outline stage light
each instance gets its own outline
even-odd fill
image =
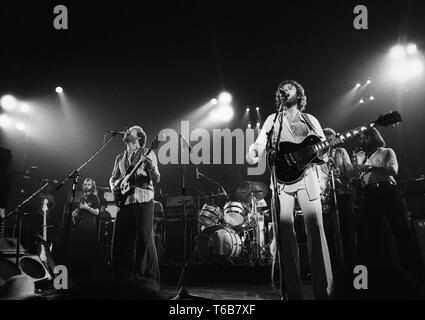
[[[59,86],[57,87],[56,87],[55,91],[59,94],[63,92],[63,88]]]
[[[1,128],[5,128],[9,126],[11,122],[11,120],[9,116],[5,114],[0,114],[0,126]]]
[[[30,104],[25,102],[23,102],[19,104],[19,108],[21,112],[26,113],[28,113],[30,110]]]
[[[372,83],[371,79],[368,79],[366,83],[368,84],[368,85]]]
[[[260,129],[260,124],[261,126],[260,122],[257,122],[257,128]]]
[[[256,107],[256,111],[259,111],[261,109],[258,107]]]
[[[227,92],[222,92],[218,97],[218,102],[221,104],[225,105],[230,104],[232,100],[232,96]]]
[[[415,54],[417,52],[417,48],[416,44],[410,43],[412,44],[408,44],[408,46],[406,48],[406,52],[411,55]]]
[[[251,123],[248,123],[247,126],[250,130],[251,128]]]
[[[359,102],[361,104],[363,104],[365,102],[364,99],[360,99]]]
[[[355,87],[358,88],[362,87],[360,86],[362,85],[358,82],[357,82]]]
[[[11,95],[4,95],[0,100],[0,105],[7,111],[12,111],[16,108],[17,104],[17,102],[16,98]]]
[[[390,74],[394,80],[401,82],[403,82],[407,80],[409,76],[409,67],[406,61],[402,61],[398,63],[397,63],[392,66],[390,70]]]
[[[246,108],[246,112],[250,112],[250,108]]]
[[[234,114],[233,108],[229,105],[221,105],[217,110],[217,115],[219,119],[226,122],[232,119]]]
[[[424,63],[422,60],[416,59],[415,60],[409,61],[409,65],[408,67],[410,74],[412,74],[414,76],[418,76],[422,75],[424,68]]]
[[[370,96],[370,98],[368,98],[372,101],[375,100],[374,96]]]
[[[391,58],[398,59],[404,58],[406,55],[406,50],[404,46],[400,45],[395,45],[397,46],[392,47],[390,51],[390,54]]]
[[[217,99],[214,98],[210,100],[210,102],[212,105],[216,105],[218,103]]]
[[[20,122],[16,124],[16,128],[21,131],[25,130],[26,127],[24,123]]]

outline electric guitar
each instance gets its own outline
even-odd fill
[[[145,159],[150,153],[150,152],[158,147],[159,144],[158,135],[151,144],[150,148],[143,154],[138,162],[134,166],[130,166],[127,170],[125,176],[120,179],[116,181],[114,189],[113,188],[115,202],[118,207],[124,206],[127,198],[133,191],[134,186],[131,186],[131,180],[137,171],[143,163]]]
[[[41,261],[52,270],[54,269],[54,263],[50,253],[53,247],[53,245],[52,244],[48,242],[47,235],[47,219],[48,203],[48,199],[43,199],[42,212],[43,210],[43,225],[42,230],[43,228],[42,237],[38,236],[40,241],[40,245],[39,256]]]
[[[354,137],[376,126],[381,126],[386,127],[391,125],[394,126],[402,121],[400,114],[396,110],[379,116],[375,121],[348,131],[338,136],[337,138],[321,141],[319,137],[312,135],[305,138],[301,143],[283,142],[279,142],[279,147],[277,151],[273,150],[269,151],[267,155],[267,162],[269,169],[275,164],[276,179],[279,183],[288,184],[292,184],[302,179],[309,164],[322,164],[324,161],[318,158],[318,153],[331,147],[342,143],[346,140]]]

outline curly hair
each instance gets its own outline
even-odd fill
[[[279,90],[286,84],[291,84],[296,87],[297,95],[297,106],[300,111],[302,111],[305,109],[307,102],[307,98],[305,94],[305,91],[301,84],[300,84],[294,80],[283,80],[278,86],[275,95],[275,99],[276,105],[279,109],[281,103]]]
[[[147,136],[145,132],[140,126],[134,125],[128,129],[128,131],[135,130],[136,130],[137,134],[137,136],[139,139],[139,143],[142,148],[144,148],[146,144]]]

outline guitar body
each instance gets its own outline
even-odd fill
[[[133,191],[133,187],[130,186],[130,181],[129,172],[131,172],[132,168],[131,166],[127,171],[126,175],[122,178],[120,179],[116,182],[116,186],[113,191],[114,193],[114,197],[116,205],[120,208],[124,206],[127,198]]]
[[[308,165],[313,163],[318,164],[325,163],[317,157],[317,153],[308,147],[320,142],[321,142],[320,138],[314,135],[310,135],[304,139],[301,143],[284,142],[280,142],[278,151],[276,153],[276,178],[278,182],[286,185],[295,183],[302,179],[304,175]],[[267,157],[267,163],[271,171],[275,153],[274,152],[268,152]]]
[[[120,208],[124,206],[127,198],[130,195],[134,192],[134,183],[135,175],[137,171],[143,163],[144,159],[149,155],[151,151],[157,148],[159,143],[158,136],[157,136],[152,143],[149,149],[144,153],[142,155],[139,161],[135,165],[131,165],[126,171],[126,174],[121,178],[115,182],[115,186],[113,190],[115,203]]]

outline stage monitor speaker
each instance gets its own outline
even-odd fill
[[[22,274],[27,276],[32,279],[36,283],[43,281],[47,281],[52,279],[52,277],[47,269],[39,257],[34,255],[24,255],[19,258],[19,273],[17,272],[16,267],[16,257],[6,257],[0,258],[0,277],[3,281],[7,281],[9,278],[18,274]]]
[[[418,247],[423,265],[424,269],[425,267],[425,218],[420,218],[422,219],[416,219],[412,220],[412,224],[416,238]]]

